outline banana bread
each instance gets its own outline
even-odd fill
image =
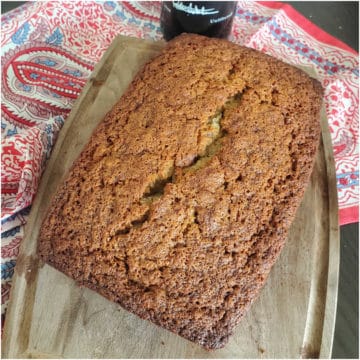
[[[139,72],[123,96],[100,124],[54,197],[40,232],[38,252],[44,261],[71,277],[78,283],[92,289],[137,315],[210,349],[223,347],[239,321],[257,296],[282,248],[309,179],[320,135],[319,115],[323,91],[319,83],[298,69],[257,51],[222,40],[184,34],[168,43],[163,51]]]

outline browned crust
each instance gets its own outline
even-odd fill
[[[145,66],[113,109],[99,126],[57,193],[41,229],[39,244],[39,252],[43,260],[73,278],[79,283],[93,289],[132,312],[209,349],[215,349],[224,346],[236,325],[257,296],[281,250],[310,176],[320,134],[319,114],[322,97],[321,85],[299,70],[262,53],[221,40],[192,35],[182,35],[169,43],[161,54]],[[221,118],[221,129],[209,121],[215,115]]]

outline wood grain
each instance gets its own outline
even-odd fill
[[[288,241],[265,286],[256,302],[237,328],[234,335],[224,349],[209,352],[190,342],[133,315],[88,289],[79,287],[69,278],[49,266],[40,264],[36,255],[37,238],[40,225],[56,187],[63,179],[72,163],[78,156],[96,126],[122,94],[135,74],[144,63],[159,52],[164,44],[118,36],[95,69],[74,107],[61,132],[45,171],[30,215],[15,272],[9,308],[5,325],[2,353],[3,357],[22,358],[188,358],[287,358],[330,357],[333,337],[336,304],[339,260],[339,242],[335,174],[330,137],[324,111],[321,118],[323,134],[310,183],[290,231]]]

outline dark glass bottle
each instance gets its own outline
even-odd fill
[[[164,1],[162,4],[160,24],[163,35],[165,40],[169,40],[178,35],[184,32],[189,33],[195,33],[212,37],[227,38],[231,31],[233,19],[236,11],[236,1],[224,1],[220,2],[206,1],[194,1],[190,2],[186,1]]]

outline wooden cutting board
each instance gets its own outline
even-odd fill
[[[331,143],[324,111],[322,115],[322,138],[310,183],[291,229],[287,243],[259,297],[237,328],[225,349],[209,352],[194,344],[135,316],[90,290],[78,287],[74,281],[52,268],[39,262],[36,255],[38,231],[51,197],[72,163],[78,156],[96,126],[125,90],[135,74],[144,63],[158,53],[165,44],[118,36],[97,66],[76,103],[61,132],[45,171],[30,215],[15,271],[10,303],[6,318],[2,351],[3,357],[68,358],[267,358],[330,357],[335,321],[339,263],[339,245],[338,212],[335,174]]]

